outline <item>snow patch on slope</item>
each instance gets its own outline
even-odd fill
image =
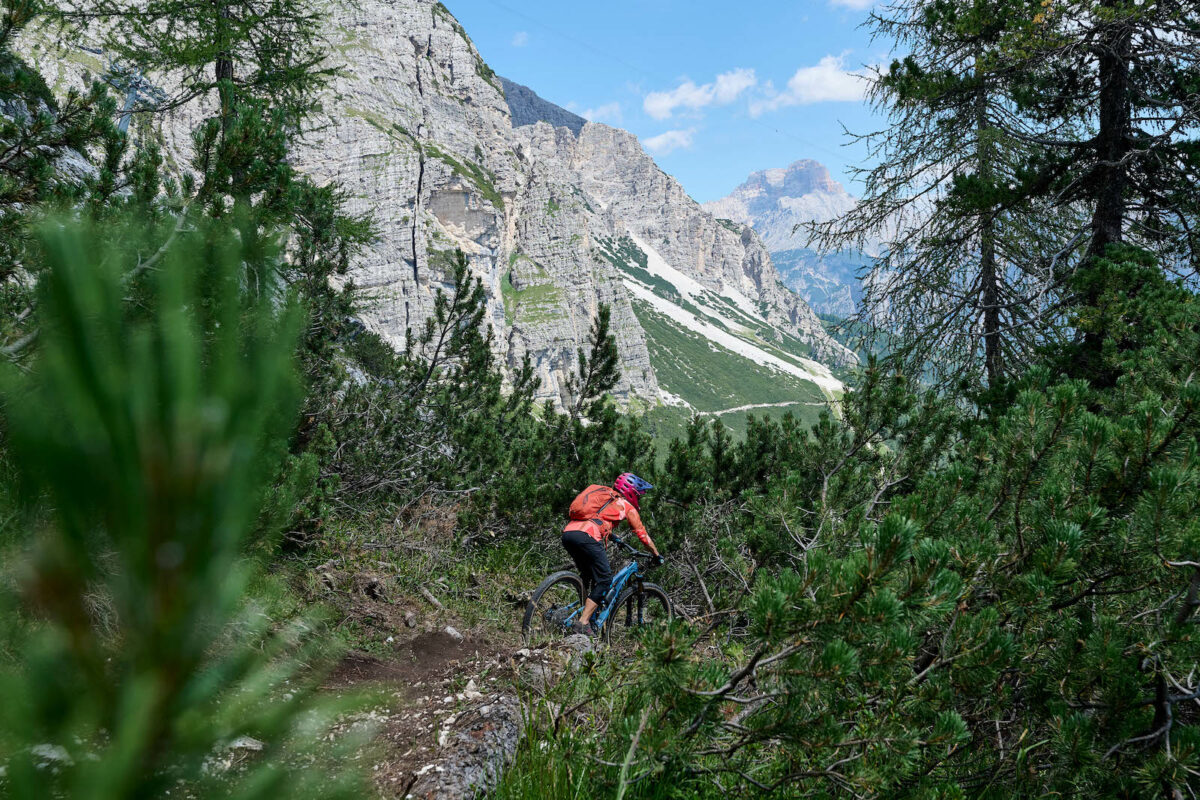
[[[704,319],[656,293],[627,275],[622,281],[633,296],[646,301],[655,309],[692,332],[702,335],[710,342],[756,363],[814,383],[829,393],[844,391],[844,385],[830,373],[827,367],[811,360],[795,357],[795,361],[781,358],[730,332],[752,333],[744,324],[714,307],[715,294],[697,281],[669,264],[652,246],[630,232],[631,241],[646,255],[646,269],[654,276],[671,283],[682,297],[692,305],[703,309]],[[720,296],[729,300],[750,320],[769,326],[751,300],[735,288],[722,285]]]
[[[646,302],[659,312],[691,331],[700,334],[714,344],[756,363],[814,383],[830,393],[843,391],[843,384],[824,367],[814,362],[807,362],[808,368],[802,367],[771,354],[705,320],[698,317],[634,281],[627,279],[625,284],[629,292],[636,298]]]
[[[672,266],[653,248],[629,230],[629,237],[634,243],[647,257],[647,271],[653,275],[662,278],[670,283],[686,298],[693,301],[703,296],[708,290],[699,282]]]
[[[751,299],[735,288],[722,284],[721,295],[730,300],[740,309],[748,315],[759,319],[763,319],[760,311]]]

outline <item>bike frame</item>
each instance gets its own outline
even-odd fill
[[[605,601],[601,608],[594,614],[592,619],[597,630],[603,628],[616,607],[616,600],[631,578],[640,583],[641,577],[641,568],[636,558],[618,572],[613,579],[609,590],[604,599]],[[568,625],[572,624],[584,609],[580,606],[574,609],[564,622]],[[615,537],[611,537],[616,544],[634,553],[638,552],[623,541]]]

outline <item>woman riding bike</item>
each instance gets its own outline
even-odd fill
[[[622,473],[611,487],[593,484],[579,494],[571,504],[569,515],[571,520],[564,529],[561,542],[574,561],[586,588],[590,589],[583,611],[573,627],[576,632],[590,634],[594,633],[590,624],[591,617],[605,597],[610,587],[613,575],[604,546],[614,527],[623,520],[627,521],[638,538],[654,555],[653,565],[660,565],[664,560],[642,524],[639,512],[639,498],[654,486],[631,473]]]

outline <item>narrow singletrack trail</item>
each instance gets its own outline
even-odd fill
[[[445,746],[458,721],[466,712],[505,702],[516,703],[507,662],[511,661],[512,646],[475,635],[463,636],[449,626],[440,630],[420,632],[394,644],[392,653],[380,656],[359,652],[348,653],[327,678],[322,689],[333,694],[362,692],[372,699],[367,710],[349,716],[334,733],[346,732],[356,725],[366,724],[378,729],[373,741],[357,758],[363,760],[358,766],[370,774],[380,798],[430,797],[454,797],[454,793],[414,793],[422,777],[445,771],[450,754]]]

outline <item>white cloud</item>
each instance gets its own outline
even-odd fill
[[[653,118],[659,120],[670,118],[677,108],[681,108],[696,111],[715,103],[721,105],[731,103],[744,92],[758,83],[753,69],[739,68],[716,76],[715,82],[697,85],[690,80],[686,80],[673,90],[651,92],[644,98],[643,107],[647,114]]]
[[[742,68],[730,71],[717,76],[715,83],[715,99],[718,104],[725,104],[733,102],[744,91],[756,85],[757,81],[754,70]]]
[[[518,31],[513,37],[511,41],[512,46],[517,47],[525,47],[529,42],[529,33],[524,31]]]
[[[767,111],[774,111],[784,107],[825,102],[847,102],[862,101],[868,84],[863,73],[847,71],[844,67],[845,56],[827,55],[817,65],[799,68],[788,81],[785,91],[776,92],[769,84],[767,97],[750,102],[750,114],[756,117]]]
[[[582,117],[592,122],[605,123],[616,125],[620,125],[623,119],[622,110],[619,102],[612,102],[593,108],[589,108],[579,112]]]
[[[691,147],[695,128],[684,130],[670,130],[658,135],[642,140],[645,148],[656,155],[665,156],[677,149],[686,149]]]

